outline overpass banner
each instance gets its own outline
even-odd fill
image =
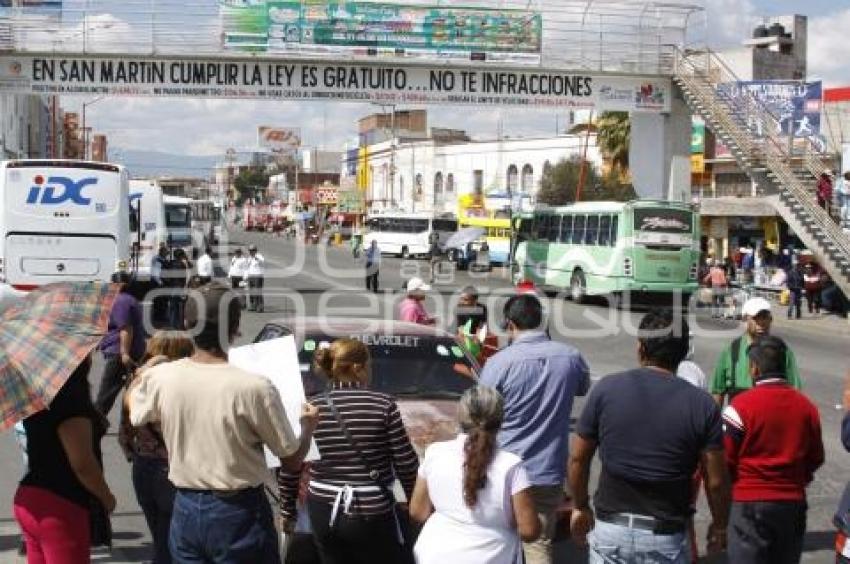
[[[541,14],[532,10],[418,5],[385,2],[341,0],[261,0],[247,4],[241,1],[223,0],[220,5],[224,47],[231,50],[250,52],[316,54],[340,54],[359,56],[380,56],[387,54],[395,56],[421,58],[471,58],[473,52],[480,60],[540,63],[543,28]]]
[[[669,78],[585,73],[576,71],[431,65],[356,63],[339,64],[327,61],[266,60],[253,57],[211,60],[117,57],[70,57],[28,54],[0,56],[0,93],[198,98],[225,98],[255,100],[296,100],[398,103],[428,105],[468,105],[482,107],[508,106],[529,109],[554,110],[562,108],[651,112],[669,112],[672,83]]]

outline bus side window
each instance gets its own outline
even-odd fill
[[[584,238],[585,245],[596,246],[599,232],[599,215],[589,215],[587,219],[586,227],[585,240]]]
[[[574,221],[573,225],[572,240],[572,244],[577,245],[582,245],[584,240],[585,222],[586,216],[582,215],[576,215]]]
[[[610,246],[611,237],[610,234],[611,220],[611,216],[607,215],[601,215],[599,222],[599,229],[598,246]]]
[[[573,228],[573,224],[574,216],[570,215],[566,215],[562,217],[560,239],[559,237],[560,242],[569,244],[571,240]]]
[[[560,232],[560,227],[562,216],[558,215],[553,215],[550,217],[550,221],[548,233],[548,238],[547,236],[549,242],[557,242]]]
[[[610,246],[616,246],[618,238],[618,222],[619,216],[613,215],[611,223],[611,227]]]
[[[547,233],[549,221],[549,215],[540,215],[535,217],[536,237],[539,240],[543,240],[547,239]]]

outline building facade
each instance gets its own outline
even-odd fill
[[[432,128],[424,139],[394,138],[346,152],[342,160],[342,183],[355,175],[355,183],[364,195],[367,206],[371,211],[398,209],[412,212],[441,213],[455,213],[459,196],[467,194],[523,194],[534,199],[545,171],[562,160],[584,155],[598,170],[603,165],[594,135],[565,135],[535,138],[508,138],[493,140],[472,140],[464,131]]]

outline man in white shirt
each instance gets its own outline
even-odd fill
[[[206,246],[204,253],[197,259],[197,274],[204,285],[212,281],[214,274],[213,260],[211,256],[212,252],[210,248]]]
[[[231,260],[228,275],[231,282],[231,287],[239,296],[242,309],[246,309],[246,302],[245,295],[242,284],[245,279],[248,259],[244,256],[241,248],[237,248]]]
[[[249,291],[249,296],[250,300],[248,310],[251,311],[264,312],[263,288],[264,282],[264,265],[265,261],[264,256],[257,252],[257,246],[252,244],[248,247],[249,255],[247,262],[246,274],[248,279]]]

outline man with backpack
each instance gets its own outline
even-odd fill
[[[710,392],[718,404],[722,406],[725,400],[731,401],[734,396],[752,387],[747,350],[751,344],[760,338],[769,336],[772,323],[771,304],[765,298],[755,297],[748,300],[743,304],[742,312],[746,326],[745,334],[735,339],[721,352],[712,377]],[[789,385],[798,390],[803,388],[794,354],[789,347],[785,356],[785,376]]]
[[[805,285],[805,279],[802,268],[799,262],[790,270],[786,281],[786,285],[790,294],[790,298],[787,313],[788,320],[793,316],[797,319],[801,319],[801,311],[802,297]]]

